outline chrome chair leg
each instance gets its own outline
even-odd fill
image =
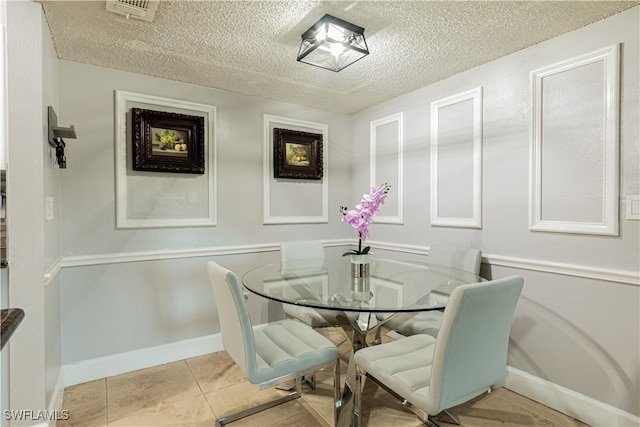
[[[341,405],[342,401],[341,400],[340,377],[340,359],[338,358],[335,365],[333,378],[334,380],[334,426],[338,426],[338,418]]]
[[[216,419],[216,427],[221,427],[227,424],[249,416],[259,412],[276,406],[300,397],[301,381],[299,377],[296,381],[296,385],[291,393],[281,397],[247,409]]]
[[[355,389],[354,398],[353,423],[353,427],[360,427],[361,423],[362,407],[362,396],[365,380],[366,382],[366,375],[360,372],[360,370],[356,368],[356,374]]]
[[[448,420],[444,422],[446,422],[458,425],[462,425],[461,424],[459,417],[451,412],[447,410],[444,410],[437,415],[439,416],[445,415]]]
[[[304,379],[305,383],[313,390],[315,391],[316,389],[316,379],[315,374],[310,374],[312,375],[305,376]]]
[[[374,340],[372,344],[374,345],[378,345],[382,343],[381,338],[381,334],[382,328],[380,327],[379,326],[376,330],[375,336]]]

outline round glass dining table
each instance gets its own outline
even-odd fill
[[[393,316],[402,313],[444,309],[451,293],[456,286],[484,281],[480,276],[461,270],[444,266],[425,263],[413,263],[396,260],[373,258],[369,266],[370,278],[363,283],[362,279],[354,277],[350,257],[328,258],[290,261],[285,264],[269,264],[248,271],[242,278],[243,285],[250,291],[262,297],[287,304],[292,304],[315,309],[320,315],[335,322],[351,337],[352,348],[342,400],[339,404],[338,426],[351,425],[353,402],[353,388],[355,380],[355,369],[353,365],[353,353],[367,345],[367,335],[376,330],[375,344],[380,342],[380,327]]]
[[[483,280],[480,276],[459,269],[424,263],[420,264],[394,260],[373,258],[370,265],[370,276],[368,289],[362,289],[361,283],[357,285],[352,277],[350,257],[337,257],[335,258],[309,259],[286,262],[286,265],[270,264],[256,268],[246,273],[242,278],[243,285],[250,291],[263,297],[284,303],[314,308],[347,312],[364,312],[383,313],[412,312],[443,309],[453,288],[461,284],[476,283]]]

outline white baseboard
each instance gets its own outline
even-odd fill
[[[64,373],[62,369],[61,369],[58,376],[55,387],[52,394],[51,398],[49,402],[48,409],[49,414],[60,413],[63,408],[64,377]],[[56,425],[56,420],[52,420],[47,424],[44,425],[48,427],[52,427]]]
[[[202,355],[209,353],[224,350],[220,333],[162,345],[160,345],[131,351],[67,364],[63,366],[65,387],[133,371]]]
[[[512,367],[508,367],[508,372],[506,384],[506,388],[592,426],[614,427],[640,426],[640,417],[631,414],[594,399]]]

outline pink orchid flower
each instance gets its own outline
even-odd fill
[[[372,187],[370,194],[364,194],[360,203],[356,205],[354,210],[348,210],[346,206],[341,206],[340,210],[343,215],[342,221],[349,224],[359,232],[359,243],[358,248],[344,254],[365,254],[369,252],[370,246],[362,248],[362,242],[368,238],[369,234],[368,227],[373,221],[373,216],[378,212],[380,207],[384,202],[390,187],[387,183]]]

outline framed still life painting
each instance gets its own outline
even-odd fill
[[[274,150],[274,178],[286,178],[316,180],[321,180],[323,176],[323,135],[321,134],[298,131],[280,128],[274,128],[273,142]]]
[[[163,172],[205,174],[205,153],[204,118],[200,116],[194,116],[176,113],[136,108],[132,108],[133,170]]]

